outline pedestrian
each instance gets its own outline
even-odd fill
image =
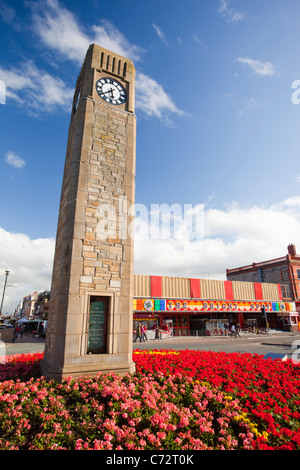
[[[17,325],[15,329],[15,337],[17,340],[18,336],[18,335],[20,331],[21,330],[19,325]]]
[[[240,326],[238,322],[236,325],[236,336],[237,336],[241,337],[239,331],[240,333]]]
[[[231,329],[231,334],[232,336],[236,336],[236,332],[234,324],[232,324]]]
[[[13,341],[14,342],[16,338],[16,327],[14,324],[14,334],[12,342]]]
[[[140,342],[142,341],[141,332],[141,326],[138,324],[136,331],[136,339],[135,337],[134,343],[136,342],[139,337]]]
[[[147,341],[147,331],[145,326],[143,324],[141,327],[141,331],[142,341]]]
[[[156,325],[155,332],[155,339],[159,339],[160,334],[159,336],[159,330],[158,325]]]

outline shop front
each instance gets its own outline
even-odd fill
[[[246,332],[251,332],[255,333],[266,329],[266,327],[276,329],[282,329],[294,331],[293,325],[298,328],[298,315],[294,303],[278,302],[272,302],[244,301],[236,302],[196,299],[164,299],[134,298],[133,305],[134,329],[139,321],[147,324],[148,328],[154,329],[156,325],[160,328],[166,329],[166,325],[168,325],[168,331],[172,328],[172,335],[177,336],[227,336],[231,326],[233,324]],[[265,308],[268,324],[266,324],[266,318],[260,313],[263,305]]]
[[[278,319],[279,329],[281,329],[285,331],[290,331],[298,333],[299,332],[299,328],[298,324],[299,320],[298,312],[283,312],[285,313],[278,314]]]
[[[157,328],[155,327],[159,325],[159,318],[158,314],[138,313],[137,313],[133,315],[133,329],[135,332],[138,325],[139,324],[145,326],[148,332],[149,331],[154,330]]]

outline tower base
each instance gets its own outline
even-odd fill
[[[114,355],[107,355],[107,361],[103,360],[102,364],[96,363],[68,364],[61,367],[56,365],[54,366],[48,363],[44,359],[41,361],[40,368],[42,376],[49,380],[53,380],[60,382],[70,376],[75,379],[82,376],[94,377],[100,373],[104,374],[109,373],[114,373],[119,375],[134,374],[135,370],[135,363],[132,361],[121,361],[118,357],[114,362]]]

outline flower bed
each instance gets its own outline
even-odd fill
[[[100,374],[94,378],[83,377],[75,380],[68,378],[60,384],[39,377],[39,363],[43,355],[39,353],[12,357],[4,364],[0,364],[0,443],[0,449],[169,449],[300,449],[300,367],[290,361],[268,360],[248,354],[220,353],[197,351],[134,351],[133,356],[136,366],[136,374],[122,377],[112,374]]]

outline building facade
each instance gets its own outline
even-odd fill
[[[239,267],[232,269],[226,269],[227,280],[236,281],[243,281],[265,283],[276,283],[280,285],[283,297],[286,301],[295,302],[297,312],[300,313],[300,255],[297,254],[295,245],[291,244],[287,248],[288,252],[285,256],[278,258],[260,262],[245,266]]]
[[[50,291],[45,290],[47,291],[39,292],[36,300],[34,309],[33,316],[46,320],[48,319],[49,308],[50,292]]]
[[[291,331],[298,331],[298,315],[295,304],[292,300],[283,297],[281,284],[273,283],[209,280],[171,277],[134,275],[133,324],[134,330],[138,323],[143,323],[149,331],[157,325],[161,328],[171,329],[174,336],[196,335],[195,336],[226,335],[231,325],[238,325],[245,331],[254,331],[266,328],[266,322],[261,313],[261,307],[265,306],[269,328]]]
[[[23,317],[28,318],[34,314],[35,306],[37,300],[38,294],[38,292],[36,291],[24,297],[22,302],[21,317]]]

